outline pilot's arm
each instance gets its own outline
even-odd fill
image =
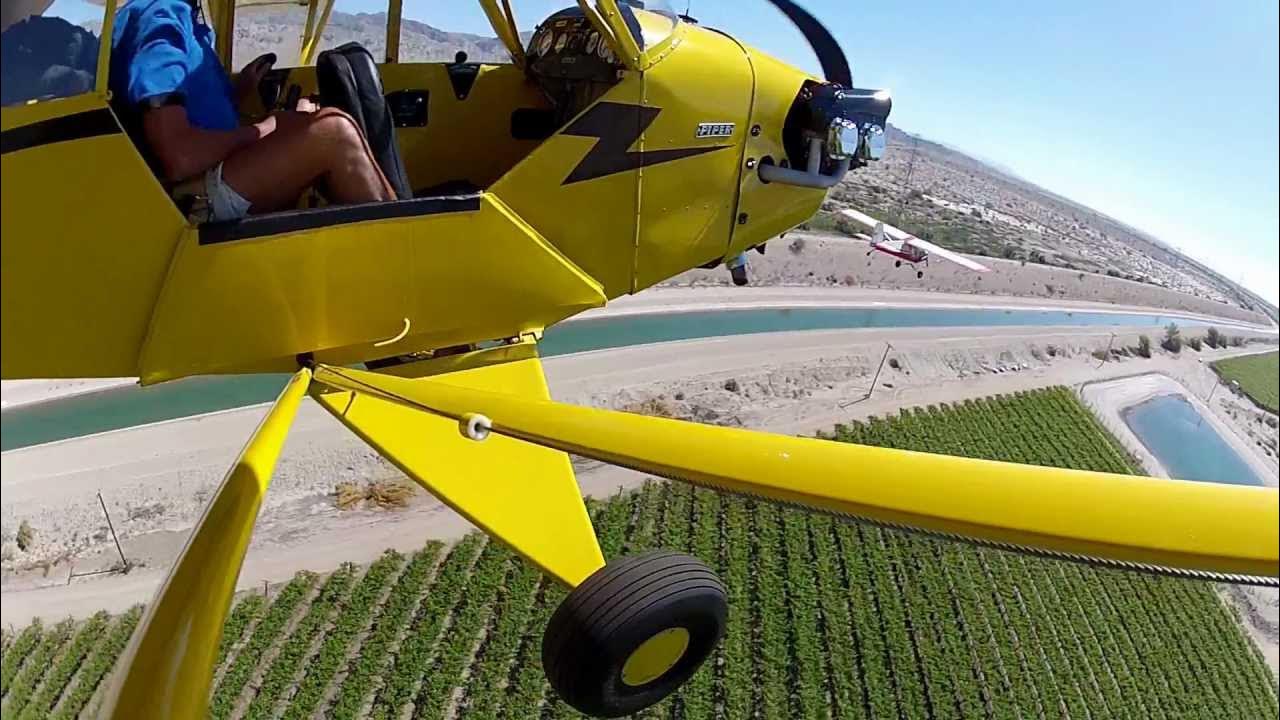
[[[221,162],[234,151],[267,135],[274,129],[274,118],[270,117],[260,123],[243,126],[231,131],[207,130],[190,125],[184,106],[176,105],[163,105],[147,109],[143,116],[143,129],[148,142],[167,180],[175,182],[196,176]]]
[[[157,13],[153,22],[146,25],[144,37],[137,39],[137,50],[128,69],[127,102],[142,113],[142,129],[149,147],[168,181],[180,181],[194,176],[216,165],[237,149],[263,137],[275,129],[275,119],[270,117],[259,123],[226,130],[211,130],[191,125],[185,106],[186,99],[182,92],[194,58],[200,57],[194,33],[191,10],[185,3],[173,3]]]

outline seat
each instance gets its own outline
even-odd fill
[[[349,114],[362,129],[374,157],[399,199],[412,199],[413,195],[397,142],[391,111],[385,98],[379,72],[373,57],[360,43],[351,42],[320,53],[315,66],[321,105],[340,109]]]

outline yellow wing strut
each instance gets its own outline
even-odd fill
[[[289,427],[310,382],[310,371],[303,369],[292,378],[250,440],[218,490],[134,634],[124,654],[99,717],[107,718],[192,718],[205,716],[221,633],[256,519]]]
[[[505,45],[514,64],[522,69],[525,65],[525,55],[509,4],[504,2],[501,8],[496,0],[481,0],[480,4],[497,36]]]
[[[428,381],[415,382],[358,371],[321,366],[316,369],[317,381],[455,419],[478,413],[488,418],[493,433],[679,480],[887,524],[1020,549],[1190,575],[1212,574],[1236,581],[1275,584],[1280,556],[1280,496],[1275,489],[1178,481],[987,461],[776,435],[568,405]]]
[[[603,23],[610,29],[612,37],[619,53],[619,58],[629,70],[637,71],[643,68],[644,55],[622,16],[616,0],[597,0],[598,15]],[[588,13],[588,18],[593,17]]]

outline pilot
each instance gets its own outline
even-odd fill
[[[306,107],[303,112],[277,112],[254,124],[240,124],[238,103],[253,91],[274,60],[268,55],[249,63],[233,85],[213,49],[213,31],[204,21],[196,0],[130,0],[118,10],[114,25],[109,82],[114,100],[121,102],[162,180],[172,184],[201,179],[210,220],[226,220],[293,207],[307,187],[320,187],[330,203],[343,204],[391,200],[396,195],[377,164],[356,121],[337,109]]]

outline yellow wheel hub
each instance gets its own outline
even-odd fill
[[[634,687],[644,685],[660,677],[677,664],[687,650],[689,642],[689,631],[682,627],[675,627],[663,630],[653,635],[633,651],[624,664],[622,671],[622,680],[624,684]]]

